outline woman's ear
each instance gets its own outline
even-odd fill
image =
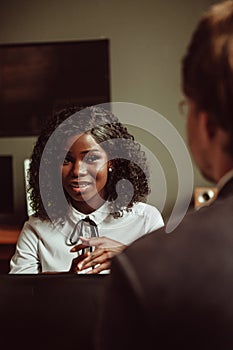
[[[108,172],[112,172],[113,168],[112,163],[111,161],[108,161]]]

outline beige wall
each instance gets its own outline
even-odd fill
[[[178,112],[178,103],[182,96],[180,89],[180,62],[191,34],[202,12],[214,1],[208,0],[85,0],[40,0],[10,0],[1,3],[0,8],[0,43],[35,42],[88,39],[110,38],[111,94],[112,101],[136,103],[156,110],[170,121],[184,137],[185,124]],[[167,179],[167,187],[168,191],[164,215],[168,215],[176,197],[177,185],[174,175],[175,168],[163,148],[159,149],[150,135],[146,137],[140,130],[132,128],[137,138],[155,153],[159,153],[159,158]],[[12,138],[10,139],[0,139],[0,153],[7,153],[8,144],[18,151],[15,163],[15,168],[20,169],[22,159],[30,154],[35,138]],[[195,169],[195,186],[207,184]],[[150,198],[151,203],[157,205],[160,197],[155,195]],[[18,189],[22,185],[17,183],[20,179],[20,172],[15,177],[15,185]],[[17,192],[19,204],[22,192]]]

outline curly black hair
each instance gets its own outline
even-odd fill
[[[122,215],[123,209],[130,210],[135,202],[145,201],[150,191],[149,186],[149,172],[145,153],[142,151],[139,143],[135,142],[134,136],[130,134],[126,128],[113,113],[99,106],[94,106],[83,108],[76,106],[70,106],[54,113],[54,114],[42,131],[33,149],[29,171],[29,190],[31,205],[35,216],[47,220],[63,220],[69,215],[67,202],[70,201],[68,194],[64,192],[59,174],[61,174],[60,167],[64,160],[65,156],[64,145],[67,139],[72,136],[84,133],[89,133],[102,148],[106,151],[108,158],[111,162],[112,172],[109,172],[106,187],[106,199],[109,204],[111,215],[116,218]],[[66,205],[64,205],[64,197],[66,200]]]

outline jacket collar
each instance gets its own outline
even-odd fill
[[[218,186],[218,198],[221,198],[226,197],[232,195],[233,195],[233,168],[232,170],[225,174],[219,182],[217,188]]]

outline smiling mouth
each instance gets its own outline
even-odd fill
[[[91,183],[89,182],[80,182],[78,183],[71,183],[71,188],[75,190],[76,188],[76,190],[88,188],[86,187],[90,186]]]

